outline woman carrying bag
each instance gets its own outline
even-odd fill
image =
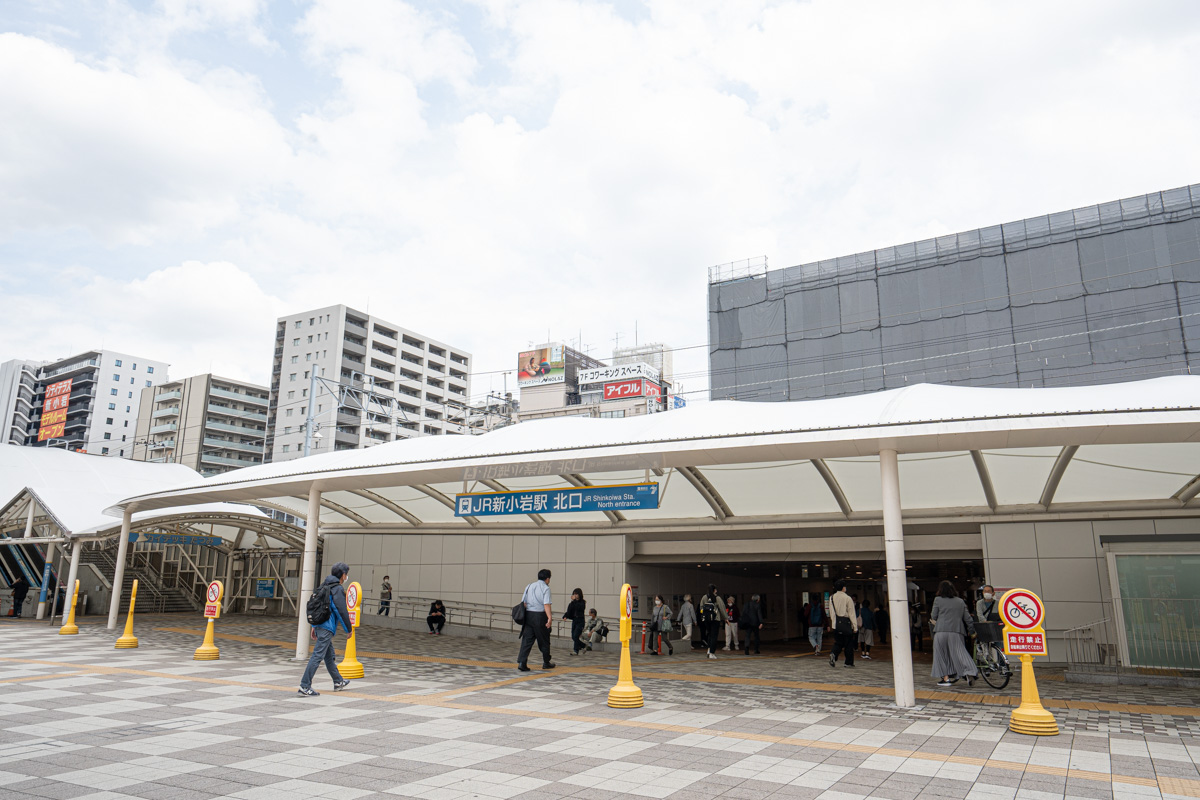
[[[587,647],[586,643],[582,642],[581,638],[584,628],[586,613],[586,604],[581,589],[577,588],[572,592],[572,598],[562,618],[571,621],[571,637],[573,648],[571,655],[576,656]]]
[[[965,676],[969,686],[973,686],[978,670],[965,644],[966,632],[975,633],[975,625],[965,603],[958,595],[952,583],[948,581],[941,581],[930,615],[930,625],[933,630],[933,658],[932,677],[939,678],[938,686],[944,688],[950,686],[960,678]]]
[[[671,629],[671,623],[672,611],[665,601],[662,595],[656,595],[654,601],[654,608],[652,612],[650,631],[652,638],[650,655],[661,655],[661,644],[666,644],[669,655],[673,655],[673,647],[670,641],[669,636]]]

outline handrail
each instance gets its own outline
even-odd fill
[[[446,625],[454,624],[484,628],[494,631],[509,631],[515,634],[521,630],[511,619],[511,608],[502,606],[476,603],[456,603],[452,606],[446,605]],[[436,598],[394,595],[390,600],[390,616],[422,622],[428,615],[429,606]],[[552,620],[551,635],[570,639],[571,621],[559,618]],[[377,596],[363,594],[363,615],[378,616],[380,600]]]

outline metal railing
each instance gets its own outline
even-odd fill
[[[1180,673],[1200,673],[1200,601],[1192,600],[1148,598],[1133,598],[1120,600],[1123,626],[1112,617],[1067,630],[1064,635],[1069,669],[1076,672],[1092,672],[1153,674],[1157,672]]]
[[[453,605],[446,603],[446,626],[457,625],[502,632],[507,631],[517,635],[521,629],[512,620],[510,607],[473,603],[454,602]],[[430,605],[437,599],[411,596],[394,596],[390,601],[389,615],[398,619],[424,622],[429,613]],[[552,620],[551,635],[569,639],[571,632],[571,621],[557,618]],[[379,615],[380,598],[364,594],[363,611],[366,616]],[[620,624],[606,620],[610,630],[610,639],[614,635],[613,631]],[[554,616],[561,617],[562,609]]]

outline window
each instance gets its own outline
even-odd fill
[[[131,390],[129,393],[128,391],[128,399],[132,399],[133,394]]]
[[[119,451],[119,454],[122,458],[124,455],[124,451],[123,449]]]
[[[122,366],[122,360],[118,359],[114,360],[114,364],[117,368]]]
[[[121,441],[123,442],[126,441],[126,435],[122,435],[121,437]]]
[[[118,374],[114,374],[113,376],[113,380],[118,382],[121,380],[121,376]]]
[[[145,381],[145,386],[148,388],[152,386],[152,382],[150,380],[146,380],[148,381]]]
[[[286,453],[290,451],[290,445],[286,444],[282,446],[282,452]]]
[[[148,366],[147,369],[147,373],[149,374],[153,374],[154,372],[154,367],[152,366]]]
[[[305,371],[303,374],[304,379],[309,379],[310,375],[309,371]]]
[[[298,346],[300,343],[300,339],[301,338],[297,337],[293,339],[293,346]]]
[[[132,363],[131,365],[131,369],[135,371],[137,370],[137,365],[136,363]]]
[[[106,418],[106,423],[104,424],[111,425],[114,423],[114,418],[108,417],[110,418]]]
[[[115,387],[110,390],[110,395],[114,396],[118,395],[118,391]]]
[[[128,428],[129,424],[129,420],[125,420],[123,426],[123,427]]]
[[[308,390],[305,389],[301,390],[301,397],[307,397],[307,391]]]
[[[310,343],[314,342],[313,341],[313,336],[311,335],[310,334],[307,338],[307,342]]]
[[[111,432],[105,432],[103,435],[103,439],[108,440],[110,440],[112,436]]]
[[[306,406],[300,406],[299,411],[300,415],[305,415],[307,411],[307,410]]]
[[[108,455],[110,451],[108,447],[103,447],[101,453],[103,455]]]
[[[294,326],[297,330],[298,329],[300,328],[302,324],[302,320],[297,320],[294,322]]]
[[[131,412],[131,408],[128,404],[126,407],[126,413],[130,413]]]
[[[136,383],[135,382],[135,378],[133,377],[131,377],[130,382],[132,384]]]
[[[294,363],[292,364],[298,363],[298,355],[293,355],[291,358],[291,363]]]
[[[287,399],[290,399],[288,400],[294,399],[295,394],[295,390],[292,390],[287,392]]]
[[[292,427],[290,426],[285,426],[283,432],[285,434],[291,434],[292,432]]]
[[[293,382],[296,381],[297,377],[297,373],[290,373],[289,376],[289,381]]]
[[[289,417],[293,416],[293,412],[294,410],[295,409],[289,408],[285,410],[285,417]]]
[[[312,326],[315,324],[315,318],[310,318],[309,321],[309,325]]]
[[[306,353],[306,361],[311,361],[312,355],[312,353]]]
[[[108,410],[115,410],[116,408],[116,404],[114,403],[109,403],[108,406]]]

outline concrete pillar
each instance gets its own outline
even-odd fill
[[[58,545],[54,543],[50,543],[47,547],[46,551],[39,598],[36,615],[36,619],[40,620],[44,619],[47,605],[47,599],[49,595],[50,570]]]
[[[297,637],[296,644],[296,660],[307,660],[310,634],[310,628],[306,616],[306,608],[308,600],[314,589],[316,578],[315,576],[321,493],[314,484],[310,489],[306,522],[305,545],[301,574],[301,587],[299,599]]]
[[[880,450],[880,462],[885,552],[894,682],[896,703],[900,707],[915,707],[915,693],[907,596],[907,579],[901,510],[897,452],[893,450]]]
[[[123,514],[113,579],[107,627],[110,631],[117,626],[119,605],[123,594],[123,579],[129,544],[129,536],[131,527],[132,509],[126,508]]]
[[[70,609],[74,591],[75,583],[78,577],[78,570],[83,543],[80,541],[73,541],[71,544],[71,551],[69,571],[66,587],[66,597],[64,603],[63,609],[64,619],[70,614]]]
[[[24,533],[24,538],[31,538],[33,534],[33,526],[35,514],[35,504],[32,496],[30,496],[28,506],[26,523]]]

